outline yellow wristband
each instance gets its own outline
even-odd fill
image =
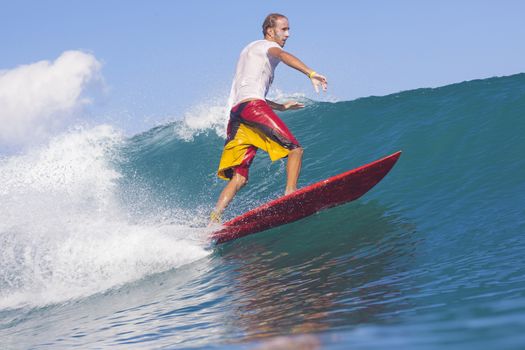
[[[314,72],[316,71],[313,71],[308,75],[311,80],[313,76],[313,75],[318,73]]]

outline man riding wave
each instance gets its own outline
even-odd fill
[[[263,24],[264,39],[255,41],[247,45],[241,52],[231,90],[229,101],[231,106],[230,117],[227,128],[227,136],[220,162],[218,172],[218,177],[230,181],[223,190],[211,215],[211,222],[220,222],[221,214],[236,194],[248,181],[249,168],[258,149],[262,149],[268,153],[272,161],[287,157],[287,178],[285,196],[297,190],[297,181],[300,173],[303,150],[299,143],[285,124],[272,110],[283,111],[304,108],[303,104],[292,100],[282,104],[265,99],[273,80],[274,70],[280,61],[308,76],[317,92],[322,88],[325,92],[327,88],[327,79],[308,67],[296,57],[282,49],[289,36],[289,20],[283,15],[274,13],[267,16]]]

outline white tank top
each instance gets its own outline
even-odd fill
[[[268,54],[268,50],[273,47],[281,48],[276,42],[265,40],[257,40],[249,44],[242,50],[239,60],[237,64],[235,76],[232,85],[230,95],[228,102],[230,108],[236,105],[241,101],[250,98],[265,99],[266,95],[273,80],[274,71],[277,65],[281,60]]]

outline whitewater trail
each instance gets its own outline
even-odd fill
[[[200,233],[191,227],[136,216],[131,219],[117,196],[118,184],[121,174],[115,168],[116,150],[123,141],[123,137],[109,126],[100,126],[95,128],[67,133],[53,139],[48,146],[21,156],[12,157],[0,163],[0,201],[3,207],[0,223],[2,246],[0,253],[0,308],[10,308],[23,306],[41,306],[52,303],[57,303],[102,292],[110,288],[134,281],[151,274],[169,270],[196,260],[209,254],[198,238]]]

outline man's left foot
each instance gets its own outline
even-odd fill
[[[210,215],[210,220],[208,226],[210,226],[213,224],[220,224],[222,223],[221,214],[216,212],[217,211],[212,211]]]

